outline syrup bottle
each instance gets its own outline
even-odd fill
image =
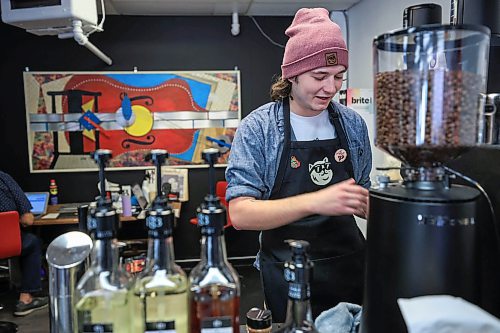
[[[226,220],[226,211],[215,194],[215,174],[214,163],[220,155],[218,150],[214,148],[204,149],[202,156],[209,165],[209,180],[210,190],[204,201],[197,210],[198,225],[201,229],[201,259],[199,264],[193,268],[190,274],[191,289],[190,302],[191,332],[202,333],[214,332],[216,328],[218,333],[239,333],[239,313],[240,287],[238,275],[227,259],[225,243],[223,231]]]
[[[139,275],[134,294],[140,299],[145,315],[145,332],[165,332],[188,333],[188,300],[189,286],[188,279],[185,273],[175,262],[173,238],[174,213],[168,202],[167,193],[162,193],[161,186],[161,166],[169,156],[166,150],[155,149],[151,151],[151,156],[156,166],[157,176],[157,195],[153,202],[151,207],[147,212],[146,223],[148,230],[148,252],[145,270]]]

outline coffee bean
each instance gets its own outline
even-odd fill
[[[458,71],[450,71],[442,69],[436,69],[425,72],[409,70],[377,73],[375,80],[375,88],[377,115],[376,122],[377,130],[376,143],[379,148],[383,149],[411,165],[417,166],[426,165],[449,159],[467,147],[474,146],[477,141],[478,103],[484,84],[484,79],[474,73]]]

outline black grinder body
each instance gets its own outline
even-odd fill
[[[390,184],[384,188],[370,189],[370,208],[368,220],[367,264],[361,333],[389,332],[394,333],[407,332],[397,301],[398,298],[409,298],[426,295],[446,294],[461,297],[476,304],[479,297],[476,240],[478,217],[478,203],[480,192],[470,187],[456,185],[431,190],[427,189],[409,188],[401,184]]]

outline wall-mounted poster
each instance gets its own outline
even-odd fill
[[[176,167],[190,167],[203,165],[200,152],[207,147],[219,147],[223,153],[217,163],[226,164],[230,145],[241,116],[240,79],[239,71],[187,71],[178,72],[24,72],[24,84],[31,172],[96,171],[96,166],[89,153],[97,149],[111,149],[114,155],[109,164],[110,169],[143,168],[153,165],[145,157],[151,149],[165,149],[170,153],[169,164]]]

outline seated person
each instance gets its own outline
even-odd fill
[[[20,260],[22,278],[19,299],[15,307],[14,316],[24,316],[36,310],[47,307],[48,303],[48,297],[35,297],[33,293],[41,291],[41,243],[38,237],[31,233],[25,231],[21,227],[21,238],[22,246]],[[21,226],[26,227],[34,224],[34,216],[30,211],[32,207],[23,191],[11,176],[5,173],[0,171],[0,212],[15,211],[19,213]]]

